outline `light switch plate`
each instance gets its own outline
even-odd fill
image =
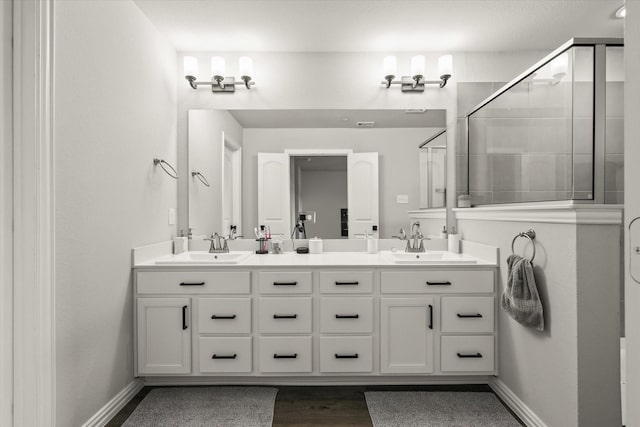
[[[407,204],[409,203],[409,199],[408,195],[397,195],[397,204]]]
[[[175,225],[176,223],[176,210],[173,208],[169,208],[168,211],[168,224],[171,225]]]

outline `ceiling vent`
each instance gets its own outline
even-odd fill
[[[356,127],[361,128],[370,128],[374,127],[375,122],[373,121],[360,121],[356,123]]]

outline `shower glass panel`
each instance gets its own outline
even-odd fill
[[[606,51],[606,126],[605,153],[605,203],[624,204],[624,153],[623,149],[624,143],[623,139],[624,117],[624,47],[607,46]]]
[[[621,193],[618,176],[622,167],[621,142],[615,134],[607,145],[606,164],[604,150],[599,154],[597,147],[605,144],[604,135],[598,140],[599,122],[596,114],[605,114],[604,102],[598,103],[607,94],[607,122],[612,121],[607,128],[614,134],[621,129],[621,73],[605,73],[614,80],[607,83],[607,91],[599,90],[597,79],[604,81],[604,47],[586,43],[574,44],[569,43],[496,92],[467,115],[468,189],[473,205],[568,200],[590,203],[596,202],[595,189],[602,188],[602,204],[606,196],[608,203],[620,203]],[[618,71],[622,47],[607,47],[618,51],[607,60],[607,66]],[[593,184],[598,178],[604,184],[600,187]],[[598,68],[597,61],[602,61],[602,66]],[[615,112],[619,117],[608,117]]]

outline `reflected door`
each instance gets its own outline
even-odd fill
[[[378,153],[350,153],[348,157],[347,172],[348,220],[349,238],[364,237],[365,231],[371,233],[374,226],[379,226],[379,201],[378,192],[379,188],[378,171]]]
[[[270,227],[272,235],[279,235],[287,237],[291,234],[290,215],[290,189],[289,156],[283,153],[258,153],[258,224]]]

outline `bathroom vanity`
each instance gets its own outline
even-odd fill
[[[326,382],[341,382],[351,376],[360,382],[398,382],[398,377],[435,376],[484,376],[497,374],[496,350],[497,346],[495,263],[470,256],[444,253],[411,254],[413,261],[403,253],[383,253],[334,252],[317,255],[284,254],[280,255],[243,255],[233,264],[206,264],[193,253],[152,259],[134,264],[135,320],[135,376],[180,377],[167,380],[182,383],[195,377],[212,382],[239,381],[243,376],[248,383],[263,377],[288,377],[284,380],[310,381],[308,377],[325,377]],[[202,257],[215,255],[200,252]]]

